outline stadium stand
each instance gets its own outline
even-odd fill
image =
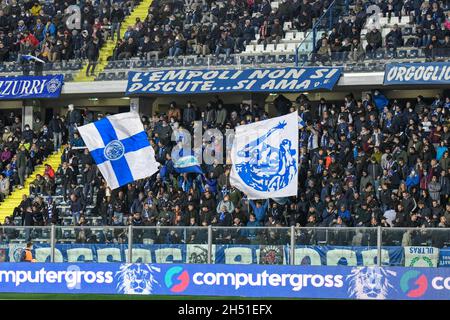
[[[446,1],[440,2],[382,1],[378,3],[367,1],[266,1],[252,1],[172,2],[146,0],[139,2],[135,1],[117,2],[113,7],[103,0],[94,6],[89,0],[81,5],[82,24],[79,29],[72,30],[64,23],[67,18],[64,13],[70,3],[58,4],[53,8],[47,2],[33,7],[32,2],[18,2],[5,6],[0,14],[0,63],[0,74],[15,75],[29,72],[30,64],[21,60],[20,55],[29,50],[47,62],[41,67],[45,74],[65,73],[67,81],[85,81],[95,79],[90,74],[86,76],[89,58],[95,66],[96,80],[124,80],[123,72],[132,69],[195,67],[203,68],[224,67],[232,65],[343,65],[347,70],[357,72],[379,70],[386,60],[403,62],[426,61],[445,61],[449,59],[450,34],[449,7]],[[112,33],[117,33],[117,14],[111,14],[115,5],[124,14],[118,14],[122,20],[119,41],[117,35],[113,40]],[[29,40],[34,43],[30,48],[24,43]],[[87,58],[87,48],[92,56]],[[98,43],[92,40],[98,37]]]

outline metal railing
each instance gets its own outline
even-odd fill
[[[10,261],[18,261],[14,251],[23,249],[26,242],[31,241],[35,247],[44,248],[45,255],[37,261],[61,262],[62,258],[56,255],[62,250],[81,250],[97,246],[97,258],[92,257],[86,260],[101,262],[108,262],[111,249],[119,249],[124,252],[123,257],[109,259],[130,263],[134,261],[132,252],[155,247],[169,250],[174,246],[191,245],[197,249],[201,249],[205,257],[204,262],[213,263],[214,248],[218,246],[231,247],[258,247],[270,246],[286,248],[286,263],[295,264],[296,249],[301,248],[318,247],[357,248],[376,250],[377,264],[381,266],[383,255],[382,249],[399,248],[407,246],[430,247],[441,249],[450,246],[450,228],[431,228],[333,227],[224,227],[211,226],[205,227],[144,226],[140,227],[130,226],[53,226],[36,226],[26,227],[0,226],[0,249],[9,249]],[[101,249],[109,252],[100,254]]]

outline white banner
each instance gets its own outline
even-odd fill
[[[232,168],[230,179],[231,184],[246,194],[249,199],[263,199],[279,197],[297,196],[298,162],[298,113],[295,112],[287,115],[236,127],[235,136],[231,152]]]
[[[405,267],[437,267],[439,259],[439,249],[434,247],[426,247],[413,246],[404,248],[405,256]]]

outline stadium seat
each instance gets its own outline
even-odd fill
[[[145,67],[150,68],[154,68],[156,65],[156,61],[154,60],[147,60],[145,66]]]
[[[172,59],[165,59],[164,62],[164,67],[173,67],[174,65],[174,60]]]
[[[195,61],[194,58],[187,58],[185,64],[185,66],[193,66]]]
[[[407,52],[406,50],[399,50],[397,56],[397,58],[402,59],[406,58]]]
[[[376,60],[380,60],[384,59],[385,55],[385,54],[384,50],[378,49],[380,50],[377,50],[374,56],[375,61]]]
[[[416,49],[412,49],[414,50],[410,50],[408,54],[408,58],[417,58],[419,54],[419,51]]]
[[[10,64],[6,66],[5,71],[8,72],[15,72],[16,70],[16,65],[14,64]]]
[[[99,74],[95,79],[95,81],[104,81],[106,78],[106,74],[102,72],[103,73],[99,73]]]
[[[253,64],[255,61],[255,56],[243,56],[241,59],[241,63],[244,64]]]
[[[119,61],[117,61],[114,69],[122,69],[126,68],[126,65],[125,61],[121,60]]]
[[[155,66],[156,68],[160,68],[164,66],[164,61],[166,60],[162,59],[158,59],[156,62]]]
[[[265,56],[263,55],[258,55],[256,58],[256,63],[260,64],[265,63]]]
[[[116,80],[116,74],[113,72],[111,72],[107,74],[106,79],[108,81]]]
[[[265,63],[272,64],[270,63],[275,63],[276,57],[274,55],[270,55],[266,57],[266,59]]]
[[[391,49],[390,49],[386,50],[386,52],[384,58],[387,59],[393,59],[395,56],[396,55],[395,50]]]
[[[287,59],[287,63],[294,63],[295,61],[295,55],[291,54],[293,55],[288,55]]]
[[[135,62],[134,62],[133,66],[135,67],[133,68],[145,68],[146,66],[146,61],[144,60],[139,60]]]
[[[278,55],[277,58],[277,62],[280,63],[286,63],[287,58],[286,55]]]
[[[219,56],[220,57],[213,59],[215,58],[211,58],[210,64],[213,65],[223,65],[224,63],[225,57]]]
[[[232,65],[236,64],[236,61],[235,56],[231,56],[227,58],[226,58],[224,62],[225,65]]]
[[[196,59],[195,62],[195,66],[202,66],[206,65],[206,63],[205,58],[201,57],[200,57]]]
[[[66,73],[64,76],[64,81],[73,81],[73,74],[71,73]]]
[[[184,61],[183,58],[176,58],[178,59],[174,59],[174,67],[181,67],[184,65]]]
[[[106,65],[105,69],[112,69],[116,68],[116,64],[115,61],[108,61],[107,65]]]

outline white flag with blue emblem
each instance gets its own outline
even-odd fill
[[[80,134],[108,185],[111,189],[115,189],[128,183],[151,176],[158,171],[159,164],[155,158],[155,153],[148,140],[148,138],[138,114],[134,112],[127,112],[106,117],[98,121],[77,128]]]
[[[249,199],[262,199],[293,196],[297,196],[298,178],[298,113],[296,112],[287,115],[236,127],[235,137],[231,151],[232,170],[230,176],[231,184],[246,194]]]

